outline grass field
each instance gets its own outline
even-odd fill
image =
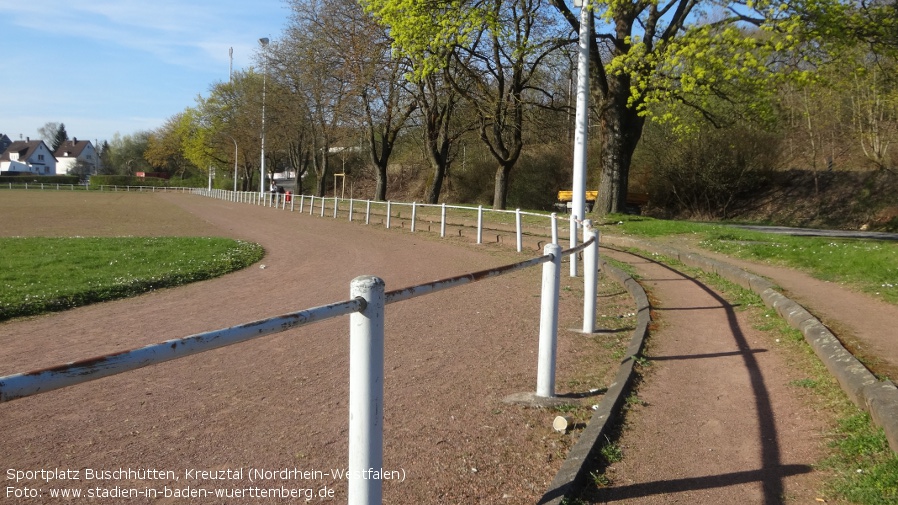
[[[162,205],[150,194],[130,194],[4,191],[0,203],[3,224],[0,245],[0,321],[131,296],[153,290],[216,277],[245,267],[261,259],[263,252],[260,246],[223,237],[202,237],[211,230],[208,226],[174,206]],[[140,230],[141,237],[130,236],[135,230]]]

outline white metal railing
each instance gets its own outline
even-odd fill
[[[30,181],[31,182],[8,182],[0,183],[0,188],[5,189],[44,190],[44,191],[51,190],[62,191],[79,190],[120,192],[177,192],[181,193],[192,192],[197,188],[181,187],[153,186],[101,185],[94,187],[84,184],[47,183]]]
[[[358,214],[363,214],[365,224],[371,224],[372,217],[379,217],[386,228],[393,228],[393,219],[399,219],[402,225],[408,220],[410,232],[417,232],[421,211],[427,209],[436,210],[439,216],[439,232],[441,237],[445,237],[447,233],[449,211],[470,215],[469,219],[476,221],[475,231],[477,244],[482,244],[485,229],[484,215],[502,216],[513,215],[515,220],[510,230],[492,228],[496,231],[514,231],[516,250],[522,253],[524,233],[523,217],[530,217],[545,221],[545,226],[552,243],[559,244],[559,220],[563,219],[569,222],[569,232],[567,237],[572,247],[576,246],[578,233],[583,229],[583,222],[574,215],[563,218],[554,213],[548,214],[516,210],[498,210],[485,208],[481,205],[477,207],[441,204],[427,204],[416,202],[403,202],[345,199],[337,197],[317,197],[313,195],[295,195],[268,193],[261,195],[257,192],[236,192],[226,190],[197,188],[192,191],[199,195],[241,203],[246,203],[302,213],[324,217],[329,207],[331,217],[336,218],[343,211],[352,222]],[[577,277],[577,264],[576,257],[571,257],[570,277]],[[364,203],[364,211],[357,211],[357,204]],[[405,217],[400,216],[404,209],[408,209]],[[458,223],[453,226],[466,226]]]
[[[43,190],[82,190],[86,189],[86,185],[78,184],[50,183],[36,182],[30,181],[32,182],[19,182],[15,183],[11,182],[0,184],[0,188],[9,189],[19,189],[32,190],[36,189]]]
[[[584,251],[584,258],[595,258],[595,265],[586,260],[593,275],[584,275],[584,282],[597,283],[598,237],[587,220],[583,244],[565,251],[552,242],[544,247],[544,255],[517,263],[386,292],[383,280],[372,275],[354,278],[350,286],[351,299],[236,326],[163,342],[123,352],[96,357],[35,371],[0,377],[0,403],[18,399],[238,343],[331,318],[350,315],[350,356],[348,501],[349,505],[376,504],[382,503],[382,483],[380,479],[360,477],[383,467],[383,416],[384,310],[386,305],[538,265],[543,264],[537,372],[536,397],[555,397],[555,373],[561,257]],[[584,317],[584,329],[593,332],[596,286],[585,286],[584,293],[593,293],[584,299],[584,313],[591,312],[590,318]]]

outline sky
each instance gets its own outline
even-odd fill
[[[214,83],[229,81],[229,48],[233,48],[233,70],[238,71],[251,67],[262,37],[278,38],[288,22],[289,10],[285,0],[0,0],[0,27],[4,59],[0,82],[0,131],[12,140],[41,138],[37,131],[49,122],[63,123],[70,138],[102,143],[117,134],[123,136],[160,127],[175,114],[195,105],[197,95],[207,96]]]

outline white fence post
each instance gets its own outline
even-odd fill
[[[552,212],[551,217],[551,227],[552,243],[559,244],[558,237],[558,228],[557,213]]]
[[[538,354],[537,387],[536,396],[543,397],[554,397],[555,389],[555,372],[558,314],[558,306],[560,282],[561,254],[562,248],[556,244],[546,244],[544,248],[544,254],[553,256],[552,261],[543,263],[540,320],[540,328]]]
[[[333,218],[336,219],[338,215],[338,200],[335,196],[334,203],[334,209]]]
[[[444,203],[442,204],[441,215],[441,220],[440,235],[441,237],[445,237],[446,225],[446,204]]]
[[[371,202],[370,200],[366,200],[366,209],[365,224],[368,225],[370,221],[370,210]]]
[[[318,217],[324,217],[326,204],[326,197],[321,197],[321,201],[320,216]]]
[[[348,220],[351,222],[353,219],[353,214],[354,200],[351,198],[349,201],[349,210],[348,215],[349,213]]]
[[[390,228],[391,220],[391,202],[387,200],[386,205],[386,228],[388,229]]]
[[[583,241],[585,243],[592,239],[594,239],[592,244],[586,247],[583,252],[584,256],[583,260],[584,278],[584,308],[583,333],[595,333],[597,288],[598,282],[598,245],[599,235],[597,230],[593,229],[591,220],[584,220]]]
[[[417,202],[413,201],[412,206],[411,223],[410,227],[410,231],[414,233],[415,232],[416,224],[416,203]]]
[[[570,217],[570,224],[569,247],[573,248],[577,246],[578,229],[577,216],[572,214]],[[569,258],[570,260],[570,277],[577,277],[577,254],[571,254]]]
[[[483,206],[479,204],[478,208],[477,221],[477,237],[476,244],[482,244],[483,220]]]
[[[351,298],[364,298],[367,304],[363,310],[350,315],[350,373],[349,396],[349,422],[348,505],[378,505],[382,503],[382,480],[368,473],[381,472],[383,465],[383,387],[384,365],[384,300],[385,285],[383,280],[374,276],[360,276],[351,281]]]
[[[517,208],[515,212],[516,216],[516,242],[517,252],[522,252],[522,221],[520,208]]]

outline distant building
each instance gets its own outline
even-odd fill
[[[65,175],[69,174],[78,175],[86,175],[96,173],[99,166],[99,158],[96,150],[90,141],[79,141],[76,137],[71,140],[68,140],[61,144],[54,154],[57,160],[56,171],[56,175]]]
[[[12,141],[0,155],[0,172],[21,172],[39,175],[56,175],[56,167],[57,161],[50,149],[42,140],[31,141],[29,137],[24,141]]]
[[[12,142],[12,141],[8,136],[4,134],[0,134],[0,154],[4,153],[9,146]]]

